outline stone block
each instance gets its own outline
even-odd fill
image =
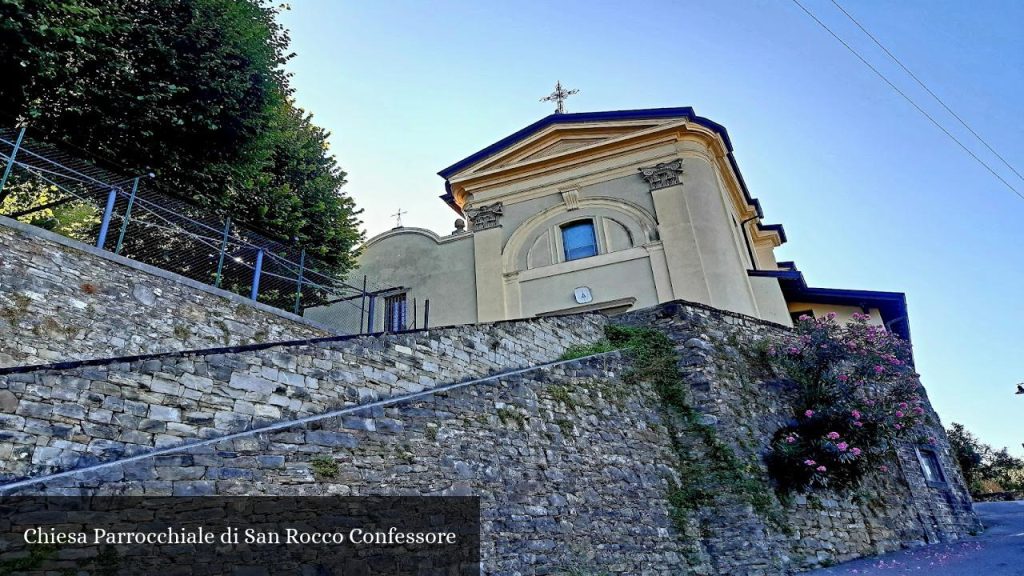
[[[276,390],[279,384],[261,377],[243,373],[236,372],[232,374],[228,385],[234,388],[257,394],[259,396],[268,396]]]
[[[216,484],[212,481],[177,481],[173,483],[172,496],[211,496],[216,494]]]
[[[168,422],[181,422],[181,412],[179,409],[165,406],[151,405],[149,412],[149,419],[158,420]]]
[[[358,440],[350,434],[337,432],[323,431],[310,431],[306,432],[306,442],[310,444],[333,447],[355,448],[358,444]]]

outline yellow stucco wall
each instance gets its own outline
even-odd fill
[[[846,323],[852,320],[853,313],[864,313],[860,307],[852,306],[843,306],[826,304],[791,302],[788,305],[789,313],[802,312],[808,310],[813,312],[814,317],[819,318],[831,312],[836,313],[836,320],[842,323]],[[880,312],[877,308],[869,308],[867,313],[869,316],[868,323],[881,326],[883,323]]]
[[[737,176],[724,157],[728,151],[718,135],[702,127],[668,119],[663,127],[637,126],[639,137],[630,136],[631,121],[595,128],[608,131],[611,145],[575,149],[561,141],[550,155],[539,148],[543,142],[557,142],[557,129],[486,159],[449,178],[454,196],[467,213],[502,202],[499,225],[473,231],[466,240],[430,240],[414,230],[395,230],[367,243],[356,275],[366,274],[380,283],[411,287],[419,298],[431,298],[432,324],[489,321],[526,317],[553,312],[621,304],[628,299],[637,309],[680,298],[789,325],[788,311],[776,278],[749,278],[749,268],[776,269],[772,248],[780,241],[774,234],[757,232],[756,223],[740,224],[757,212],[741,195]],[[600,254],[566,263],[559,226],[582,218],[594,221]],[[679,183],[653,190],[638,169],[681,159],[684,168]],[[574,298],[574,288],[590,287],[594,301],[580,305]],[[749,250],[743,234],[751,235]],[[603,142],[595,136],[586,142]]]
[[[476,276],[473,259],[474,237],[470,234],[441,237],[428,230],[413,228],[397,228],[373,238],[366,244],[359,260],[359,267],[349,275],[351,285],[360,286],[364,273],[369,279],[372,287],[403,287],[407,289],[407,314],[410,327],[414,323],[412,299],[416,300],[415,326],[423,327],[426,300],[430,300],[430,326],[441,326],[476,323]],[[338,303],[327,309],[311,309],[306,311],[305,316],[337,322],[347,316],[357,317],[344,325],[357,325],[360,309],[350,303]],[[384,302],[379,298],[376,304],[372,331],[381,331],[384,327]]]

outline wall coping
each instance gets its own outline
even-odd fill
[[[18,232],[58,244],[64,247],[104,259],[159,278],[172,281],[228,300],[236,304],[248,306],[279,317],[333,334],[337,334],[339,330],[284,310],[267,305],[228,291],[205,284],[178,274],[113,253],[60,235],[53,232],[0,215],[0,225],[14,230]]]
[[[793,331],[792,327],[769,320],[763,319],[737,312],[721,309],[705,304],[679,299],[677,299],[646,308],[630,311],[617,316],[625,319],[652,313],[657,310],[667,310],[668,307],[674,305],[697,309],[713,313],[722,316],[731,317],[751,323],[781,329],[788,331]]]

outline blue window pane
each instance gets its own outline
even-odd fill
[[[562,234],[566,260],[573,260],[593,256],[597,254],[597,249],[596,238],[593,223],[588,221],[567,225],[562,228]]]

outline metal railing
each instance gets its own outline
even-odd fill
[[[402,291],[395,287],[382,286],[363,276],[351,283],[295,243],[281,240],[207,207],[155,189],[146,175],[130,177],[99,167],[52,144],[27,138],[25,130],[0,130],[0,162],[4,166],[0,181],[0,215],[26,222],[118,254],[196,280],[311,319],[342,334],[372,333],[381,325],[380,297]]]

